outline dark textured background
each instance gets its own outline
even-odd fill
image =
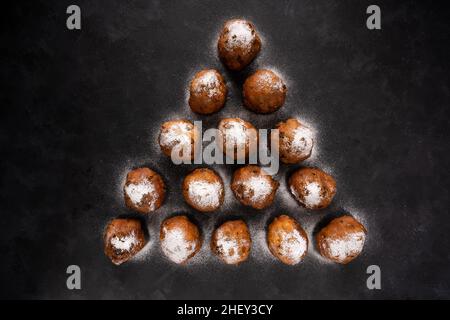
[[[2,9],[1,89],[1,156],[0,213],[2,222],[0,252],[0,298],[273,298],[290,299],[323,298],[450,298],[450,277],[448,140],[450,91],[448,78],[449,34],[448,11],[433,1],[375,1],[382,9],[382,31],[368,31],[365,26],[365,10],[372,1],[143,1],[63,1],[26,1]],[[306,120],[318,131],[317,151],[307,164],[325,168],[337,178],[338,193],[332,207],[315,214],[299,208],[286,190],[285,177],[292,168],[282,167],[277,177],[282,182],[275,205],[260,213],[241,207],[227,191],[227,202],[219,213],[210,216],[193,212],[180,199],[180,180],[192,167],[174,167],[159,151],[155,143],[158,127],[165,120],[181,117],[204,120],[204,127],[214,127],[221,117],[238,115],[263,128],[271,128],[277,120],[295,115]],[[312,246],[304,262],[294,267],[284,266],[270,257],[264,244],[264,227],[273,215],[289,213],[303,224],[311,237],[318,223],[344,211],[355,215],[368,227],[369,235],[363,255],[345,267],[322,262]],[[166,205],[147,220],[151,241],[141,257],[119,267],[113,266],[102,253],[102,231],[109,218],[130,213],[124,207],[120,191],[125,171],[140,165],[149,165],[163,175],[169,187]],[[250,260],[238,267],[224,266],[211,256],[207,244],[189,266],[175,266],[161,256],[156,235],[161,219],[182,211],[199,223],[207,240],[213,227],[230,216],[242,217],[250,224],[255,246]],[[240,74],[229,74],[218,61],[214,48],[217,33],[225,19],[242,16],[253,21],[263,37],[262,53],[252,66]],[[241,108],[240,85],[247,74],[259,67],[273,67],[287,79],[289,90],[286,104],[277,114],[257,116]],[[231,92],[225,109],[209,118],[191,114],[185,101],[185,91],[191,74],[202,67],[215,67],[225,74]],[[65,26],[65,8],[74,2],[82,8],[82,31],[68,31]],[[76,264],[82,268],[82,291],[68,291],[65,286],[67,265]],[[366,268],[375,263],[382,269],[382,290],[372,292],[366,288]],[[227,183],[233,167],[215,166]]]

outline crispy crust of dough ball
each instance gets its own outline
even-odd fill
[[[302,261],[306,254],[308,249],[308,238],[306,233],[298,222],[294,219],[286,215],[281,215],[273,220],[269,227],[268,226],[267,239],[268,247],[272,254],[282,262],[289,265],[295,265]]]
[[[251,110],[258,113],[270,113],[276,111],[284,104],[287,91],[287,88],[283,80],[271,70],[258,70],[245,80],[243,87],[243,91],[244,105]]]
[[[250,143],[254,143],[257,147],[258,135],[256,128],[250,123],[239,118],[226,118],[221,120],[218,127],[219,131],[219,145],[224,153],[225,155],[227,151],[227,147],[231,149],[227,154],[233,154],[234,159],[238,160],[242,159],[246,159],[249,157],[250,147]]]
[[[160,175],[151,169],[143,167],[133,170],[128,173],[124,187],[124,196],[126,205],[130,208],[140,213],[147,214],[158,209],[162,205],[165,198],[165,185]]]
[[[222,205],[224,198],[224,186],[221,177],[213,170],[206,168],[200,168],[194,170],[186,176],[183,182],[183,195],[186,202],[195,209],[202,212],[209,212],[217,210]]]
[[[198,72],[194,77],[190,83],[190,94],[188,103],[192,111],[201,114],[210,114],[218,111],[224,106],[227,95],[227,88],[223,77],[217,70],[211,69],[206,69]]]
[[[299,120],[291,118],[283,122],[278,123],[275,128],[279,130],[279,153],[281,161],[286,164],[294,164],[305,160],[310,157],[314,144],[313,132],[310,128],[300,122]]]
[[[234,19],[226,22],[220,34],[218,41],[218,48],[219,56],[223,63],[231,70],[237,71],[241,70],[252,62],[259,52],[261,48],[261,40],[255,29],[254,25],[248,21],[240,19]]]
[[[364,226],[351,216],[343,216],[334,219],[316,235],[316,240],[317,246],[321,255],[326,258],[337,263],[346,264],[359,256],[363,249],[367,232]]]
[[[250,206],[256,209],[263,209],[271,205],[274,199],[279,183],[269,175],[260,167],[253,165],[248,165],[235,171],[232,179],[231,188],[235,196],[243,205]]]
[[[331,203],[336,192],[336,183],[332,176],[331,176],[319,169],[313,168],[301,168],[292,174],[289,180],[289,185],[291,192],[297,200],[301,204],[308,209],[322,209],[328,207]]]
[[[211,249],[221,260],[227,264],[238,264],[246,260],[250,254],[251,246],[251,237],[247,225],[243,220],[227,221],[214,231],[211,242]]]
[[[104,234],[104,250],[105,254],[114,264],[119,265],[127,261],[137,254],[146,244],[145,236],[140,221],[136,219],[113,219],[106,228]]]
[[[174,120],[165,122],[161,127],[160,131],[159,140],[159,144],[162,151],[165,155],[171,157],[172,155],[172,151],[175,147],[175,155],[179,157],[184,159],[184,152],[187,151],[190,159],[194,159],[195,146],[194,148],[196,142],[199,138],[199,134],[198,130],[191,121],[186,120]]]
[[[196,254],[200,250],[202,243],[201,236],[198,227],[194,224],[185,216],[177,216],[167,219],[162,223],[160,231],[160,238],[161,248],[166,257],[170,260],[178,264],[184,264]]]

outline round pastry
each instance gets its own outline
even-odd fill
[[[163,203],[165,196],[165,185],[160,175],[148,168],[143,167],[133,170],[128,173],[124,187],[124,192],[125,202],[128,207],[141,213],[147,214],[158,209]]]
[[[234,19],[226,22],[220,34],[218,41],[218,48],[219,56],[225,65],[231,70],[237,71],[242,69],[252,62],[259,52],[261,48],[261,41],[252,23],[248,21],[240,19]]]
[[[284,104],[287,90],[287,88],[283,80],[276,74],[272,71],[268,70],[258,70],[245,80],[243,87],[243,93],[244,105],[251,110],[258,113],[270,113],[276,111]]]
[[[258,134],[255,127],[250,123],[238,118],[226,118],[221,120],[218,127],[219,131],[219,145],[224,153],[227,155],[233,155],[233,159],[240,160],[248,158],[250,150],[250,143],[254,143],[256,152],[257,148]]]
[[[104,250],[105,254],[114,264],[119,265],[127,261],[137,254],[146,244],[145,236],[140,221],[136,219],[113,219],[106,228],[104,234]]]
[[[222,205],[224,198],[224,188],[222,179],[217,173],[210,169],[206,168],[200,168],[194,170],[185,177],[183,183],[183,195],[186,202],[195,209],[202,212],[210,212],[216,210]]]
[[[199,230],[196,225],[191,222],[186,216],[177,216],[167,219],[162,223],[160,231],[160,241],[162,250],[166,257],[177,264],[181,264],[186,262],[196,254],[200,250],[202,242]]]
[[[243,205],[250,206],[256,209],[262,209],[268,207],[273,202],[279,183],[275,180],[262,169],[260,167],[253,165],[249,165],[236,170],[234,173],[231,185],[231,189],[236,197]]]
[[[312,130],[308,127],[302,124],[299,120],[290,118],[284,122],[278,123],[276,127],[279,131],[279,153],[281,161],[286,164],[292,164],[300,162],[310,157],[314,143]]]
[[[227,264],[238,264],[246,260],[249,255],[251,247],[251,237],[247,225],[243,220],[227,221],[214,231],[211,242],[211,249],[219,258]]]
[[[275,218],[269,226],[268,228],[267,237],[268,247],[272,254],[282,262],[289,265],[295,265],[302,261],[308,250],[308,239],[306,233],[297,221],[286,215],[282,215]]]
[[[343,216],[334,219],[316,235],[316,241],[320,254],[324,257],[340,264],[346,264],[353,260],[362,252],[364,245],[367,231],[364,226],[351,216]]]
[[[211,114],[221,109],[225,103],[227,95],[227,90],[225,82],[221,74],[217,70],[211,69],[206,69],[197,73],[192,80],[190,84],[190,94],[188,103],[192,111],[202,114]]]
[[[199,137],[199,133],[197,129],[193,124],[193,123],[187,120],[172,120],[164,123],[161,127],[159,138],[159,144],[162,151],[165,155],[171,157],[174,149],[174,156],[184,159],[185,152],[188,154],[189,160],[194,158],[195,143]]]
[[[336,192],[336,182],[331,176],[319,169],[313,168],[301,168],[294,172],[289,179],[289,186],[292,193],[297,200],[307,209],[322,209],[329,206]]]

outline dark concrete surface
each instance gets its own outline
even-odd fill
[[[366,9],[373,1],[161,1],[61,1],[21,1],[2,9],[1,89],[1,151],[0,210],[2,225],[0,233],[0,298],[80,299],[92,298],[205,299],[231,298],[310,299],[450,298],[449,187],[449,33],[448,12],[435,1],[375,1],[382,8],[382,30],[370,31],[365,27]],[[339,189],[332,207],[314,214],[298,207],[286,189],[286,175],[293,167],[282,166],[277,177],[281,183],[275,205],[259,213],[240,206],[227,189],[226,204],[214,216],[197,213],[186,206],[180,196],[180,183],[191,166],[175,166],[159,152],[156,142],[158,126],[165,120],[183,117],[193,120],[204,120],[204,128],[213,127],[224,116],[239,116],[262,128],[270,128],[280,119],[298,115],[316,128],[319,137],[313,158],[306,163],[324,168],[335,175]],[[319,222],[343,211],[355,215],[365,224],[369,232],[365,249],[361,257],[345,267],[322,262],[312,245],[304,262],[294,267],[283,266],[269,256],[264,243],[264,227],[276,214],[287,213],[298,219],[311,237]],[[151,241],[141,257],[119,267],[113,266],[102,254],[102,230],[110,218],[131,213],[124,206],[120,190],[126,170],[145,164],[162,173],[168,185],[167,203],[146,221]],[[229,216],[242,217],[249,223],[254,241],[252,257],[238,268],[222,265],[210,253],[207,243],[189,266],[175,266],[161,256],[158,244],[158,227],[163,218],[176,213],[186,213],[201,226],[206,239],[217,222]],[[261,56],[239,75],[224,70],[214,50],[216,36],[225,19],[243,17],[252,20],[264,38]],[[240,85],[247,74],[259,67],[273,67],[286,78],[289,90],[286,105],[275,114],[259,117],[241,107]],[[203,117],[190,113],[184,95],[191,75],[201,67],[215,67],[225,74],[230,90],[226,108],[211,117]],[[68,31],[65,26],[67,5],[78,4],[82,11],[82,31]],[[66,288],[66,266],[78,264],[82,271],[82,290],[72,292]],[[378,264],[382,272],[382,289],[370,291],[366,286],[366,266]],[[234,166],[214,166],[228,184]]]

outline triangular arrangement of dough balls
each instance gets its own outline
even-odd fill
[[[314,237],[320,254],[325,258],[344,265],[357,257],[363,249],[366,233],[364,226],[351,216],[344,215],[333,220]],[[262,44],[254,25],[247,20],[235,19],[226,22],[218,38],[218,54],[225,66],[232,71],[242,70],[254,60],[260,51]],[[286,215],[280,215],[271,222],[267,230],[267,244],[270,251],[279,261],[289,265],[299,264],[307,254],[309,243],[307,233],[295,219]],[[332,176],[317,168],[303,167],[291,174],[288,180],[290,191],[300,205],[311,211],[328,207],[336,192],[336,183]],[[258,70],[245,80],[243,87],[243,102],[245,106],[259,116],[276,111],[284,105],[287,88],[282,78],[271,70]],[[274,200],[279,183],[257,165],[246,165],[235,171],[230,186],[236,198],[242,205],[261,210],[271,205]],[[203,243],[200,229],[185,216],[179,215],[163,221],[160,232],[160,245],[167,258],[175,263],[184,264],[198,252]],[[154,171],[144,167],[129,171],[124,186],[124,196],[127,207],[140,213],[147,214],[160,208],[164,204],[165,186],[162,177]],[[189,173],[184,179],[181,192],[187,204],[197,211],[208,213],[217,210],[224,202],[224,183],[219,174],[209,168],[198,168]],[[104,251],[113,263],[118,265],[130,259],[144,247],[146,241],[141,223],[136,219],[113,219],[107,226],[104,236]],[[234,265],[244,262],[251,253],[252,241],[247,224],[242,220],[230,220],[218,227],[212,234],[210,247],[213,253],[224,263]],[[206,115],[219,111],[226,103],[227,89],[223,76],[216,70],[200,70],[190,82],[189,106],[193,112]],[[291,118],[275,125],[279,133],[278,144],[279,160],[286,165],[298,163],[310,157],[314,144],[314,139],[311,129],[297,119]],[[194,158],[194,147],[200,135],[193,123],[187,120],[172,120],[162,124],[159,139],[161,151],[170,157],[176,147],[180,156]],[[251,133],[257,131],[252,124],[239,118],[225,118],[220,121],[218,128],[221,140],[219,144],[224,152],[229,145],[233,145],[232,156],[248,158],[252,139]]]

